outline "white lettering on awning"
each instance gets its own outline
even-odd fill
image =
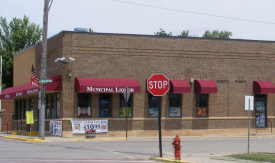
[[[5,99],[8,98],[10,98],[10,96],[11,95],[7,94],[5,95]]]
[[[125,89],[126,88],[121,88],[115,87],[115,91],[113,88],[99,88],[91,87],[87,87],[87,92],[96,92],[111,93],[115,93],[113,92],[119,93],[123,93]],[[132,93],[134,93],[134,88],[129,88],[129,91]]]

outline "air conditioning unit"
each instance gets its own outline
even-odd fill
[[[87,32],[87,28],[74,28],[74,31],[77,32]]]

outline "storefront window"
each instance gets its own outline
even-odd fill
[[[148,98],[149,110],[149,117],[158,117],[158,97],[151,95],[153,94],[148,94]]]
[[[20,113],[18,107],[18,100],[15,100],[15,109],[14,120],[16,120],[20,119],[19,114]]]
[[[29,111],[33,111],[34,110],[33,105],[34,107],[34,103],[33,98],[29,98]]]
[[[86,93],[79,93],[78,96],[78,117],[89,117],[91,116],[90,101],[90,94]]]
[[[181,99],[182,95],[180,94],[169,94],[169,117],[181,117]]]
[[[50,97],[48,96],[46,96],[46,104],[45,113],[46,111],[45,115],[46,117],[44,118],[49,119],[50,117]]]
[[[126,102],[124,98],[123,94],[120,94],[120,111],[119,116],[122,117],[126,117]],[[133,102],[132,98],[133,100],[133,93],[132,96],[131,94],[127,103],[127,117],[133,117],[133,110],[132,108],[133,104],[132,100]]]
[[[207,117],[208,115],[208,94],[196,94],[196,116],[199,117]]]
[[[57,105],[56,103],[57,106],[57,110],[56,108],[57,111],[56,114],[56,118],[60,118],[60,94],[57,94],[57,100],[56,98],[57,103],[56,101]]]
[[[54,110],[55,112],[54,101],[54,95],[49,96],[51,97],[51,118],[54,118],[55,117],[54,112],[55,114]]]
[[[99,105],[100,117],[111,117],[112,113],[111,97],[111,94],[99,94]]]
[[[22,104],[22,100],[19,100],[19,108],[18,106],[19,110],[19,119],[23,119],[23,111]]]
[[[255,95],[255,111],[256,127],[259,128],[263,128],[267,127],[266,120],[267,119],[266,116],[266,95]]]
[[[23,109],[22,113],[23,115],[22,119],[26,119],[26,99],[23,99]]]

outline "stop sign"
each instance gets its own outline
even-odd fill
[[[147,81],[147,89],[152,95],[157,96],[162,96],[169,91],[170,87],[170,83],[168,78],[165,75],[161,74],[153,74]]]

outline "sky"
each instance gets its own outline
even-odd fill
[[[206,30],[224,30],[232,32],[232,39],[260,40],[275,41],[275,12],[274,8],[275,4],[275,0],[53,0],[49,11],[48,24],[48,38],[63,30],[68,31],[72,31],[76,28],[90,28],[99,33],[113,33],[130,34],[153,35],[162,28],[167,32],[171,32],[173,36],[177,36],[184,30],[189,30],[189,34],[201,37]],[[0,0],[0,16],[5,17],[9,23],[14,17],[22,19],[24,15],[29,16],[29,21],[43,27],[43,18],[44,0]]]

